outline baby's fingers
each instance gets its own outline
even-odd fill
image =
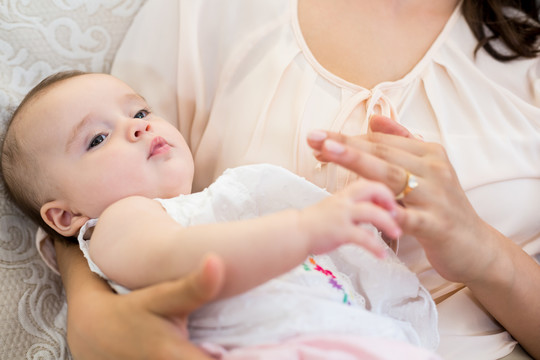
[[[385,248],[382,241],[374,229],[367,226],[362,226],[365,224],[371,224],[376,228],[384,233],[391,238],[398,238],[402,232],[394,216],[393,212],[390,212],[371,203],[358,203],[355,207],[354,221],[358,230],[354,232],[357,237],[354,242],[364,247],[378,257],[384,256]]]
[[[385,257],[386,253],[386,249],[383,242],[380,238],[375,228],[370,227],[365,224],[359,224],[353,231],[352,235],[354,239],[353,243],[357,245],[362,247],[371,253],[376,257],[381,259]]]
[[[361,178],[350,184],[345,190],[354,202],[358,202],[363,201],[372,203],[390,212],[395,212],[397,205],[394,194],[387,186],[382,183]]]
[[[354,220],[357,224],[370,223],[389,237],[393,238],[397,238],[401,235],[402,231],[395,217],[394,213],[386,210],[376,205],[369,203],[362,203],[357,205],[354,216]]]

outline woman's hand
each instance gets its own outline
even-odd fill
[[[68,343],[74,359],[193,359],[201,360],[210,358],[188,341],[186,326],[186,318],[192,311],[211,300],[221,288],[224,278],[224,267],[222,261],[215,256],[208,256],[198,270],[185,278],[134,291],[126,295],[115,295],[105,282],[89,271],[86,261],[82,256],[77,246],[56,243],[56,248],[59,267],[66,290],[68,305]]]
[[[404,196],[401,200],[406,209],[400,212],[398,219],[404,233],[415,236],[421,243],[429,260],[436,270],[448,280],[462,282],[471,281],[480,276],[492,258],[484,256],[485,262],[479,261],[478,252],[484,252],[487,240],[493,237],[484,235],[493,230],[481,220],[472,207],[459,183],[457,176],[442,146],[438,144],[425,142],[417,138],[393,120],[380,116],[374,116],[371,120],[371,133],[362,136],[350,137],[334,133],[317,131],[308,138],[308,143],[316,152],[317,160],[337,163],[368,179],[384,182],[397,196],[405,189],[409,173],[416,178],[418,185]]]
[[[423,247],[430,262],[440,275],[451,281],[465,283],[481,303],[521,344],[534,357],[540,357],[540,345],[536,339],[540,325],[540,304],[534,294],[540,293],[540,266],[519,247],[479,217],[468,200],[444,149],[438,144],[424,142],[411,134],[406,129],[390,119],[375,115],[370,122],[370,133],[362,136],[351,137],[329,132],[315,131],[308,136],[308,143],[314,149],[317,160],[337,163],[369,179],[383,182],[397,195],[404,191],[410,172],[416,179],[418,184],[401,199],[403,207],[398,213],[398,221],[404,233],[415,236]]]

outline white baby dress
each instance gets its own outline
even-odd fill
[[[389,249],[385,261],[377,259],[362,248],[352,245],[346,245],[327,255],[309,256],[305,262],[286,274],[271,280],[245,293],[209,304],[190,315],[189,330],[191,340],[199,344],[209,343],[218,344],[226,349],[276,342],[299,335],[324,333],[329,334],[350,334],[399,340],[431,350],[435,350],[438,344],[437,317],[436,308],[429,294],[419,282],[415,274],[408,270]],[[253,218],[288,208],[302,208],[314,203],[327,196],[327,192],[304,179],[280,167],[265,164],[244,166],[228,170],[210,186],[201,192],[168,199],[158,199],[169,215],[182,225],[188,226]],[[80,246],[93,271],[107,278],[91,260],[88,251],[89,240],[84,240],[84,234],[97,223],[97,219],[92,219],[82,228],[79,235]],[[130,291],[109,280],[109,282],[119,293]]]

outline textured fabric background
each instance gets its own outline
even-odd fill
[[[0,122],[2,133],[8,117],[27,91],[44,77],[59,70],[76,69],[97,72],[108,72],[115,52],[134,16],[144,0],[0,0]],[[65,340],[65,322],[66,312],[60,279],[47,268],[38,256],[33,243],[36,228],[4,197],[4,189],[0,183],[0,359],[70,359]]]

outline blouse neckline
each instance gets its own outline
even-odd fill
[[[373,91],[377,89],[385,89],[403,86],[407,84],[418,76],[423,70],[434,56],[436,52],[449,36],[455,24],[461,16],[461,11],[462,1],[459,2],[449,18],[447,22],[437,37],[428,50],[416,65],[406,74],[400,79],[393,81],[385,81],[375,85],[372,89],[368,89],[360,85],[348,81],[336,75],[320,64],[311,51],[302,33],[299,22],[298,13],[298,0],[293,0],[290,2],[291,10],[291,23],[296,40],[300,48],[306,59],[315,70],[318,73],[327,80],[342,88],[347,88],[356,91]]]

